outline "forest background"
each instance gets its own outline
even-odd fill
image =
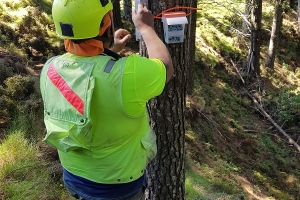
[[[185,103],[185,199],[280,199],[295,200],[300,199],[300,159],[297,145],[300,139],[300,89],[300,38],[297,20],[297,1],[263,1],[260,51],[260,76],[249,76],[249,50],[251,46],[251,36],[243,26],[243,18],[246,6],[250,1],[234,0],[230,1],[224,0],[205,1],[199,0],[196,23],[195,54],[195,66],[186,66],[187,71],[192,69],[193,86],[187,96]],[[0,0],[0,7],[0,161],[0,199],[71,199],[64,187],[61,178],[61,167],[55,150],[43,143],[42,139],[45,133],[41,97],[39,93],[39,72],[48,58],[64,52],[63,43],[55,33],[51,15],[51,0]],[[272,31],[272,25],[277,3],[282,5],[282,26],[280,30],[274,67],[266,67]],[[123,20],[122,25],[132,32],[133,38],[121,54],[125,56],[139,52],[139,43],[134,39],[135,29],[124,13],[125,6],[122,0],[120,12]]]

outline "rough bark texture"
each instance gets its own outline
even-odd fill
[[[124,20],[129,21],[131,22],[132,20],[132,1],[130,0],[123,0],[124,12]]]
[[[299,30],[300,32],[300,0],[298,0],[297,13],[297,18]]]
[[[250,72],[250,77],[253,73],[253,71],[255,72],[257,76],[260,76],[260,53],[261,33],[261,29],[262,9],[262,0],[253,0],[253,6],[251,16],[251,44],[249,58],[249,65],[251,65]]]
[[[113,20],[115,29],[118,29],[123,27],[123,22],[122,24],[121,16],[120,1],[116,0],[112,0],[113,6]]]
[[[283,0],[276,0],[276,2],[273,20],[272,29],[269,47],[267,56],[265,66],[270,68],[272,69],[274,68],[274,64],[277,51],[280,41],[280,35],[282,23],[282,6]]]
[[[195,44],[187,44],[188,40],[187,39],[182,43],[167,45],[172,57],[175,70],[175,75],[172,79],[166,86],[164,92],[158,97],[149,101],[148,106],[151,119],[151,124],[157,136],[158,153],[156,158],[150,163],[147,169],[148,183],[148,188],[146,192],[146,199],[179,200],[185,199],[185,189],[184,185],[185,177],[184,150],[185,138],[184,115],[186,90],[187,68],[187,52],[185,48],[193,46]],[[149,7],[155,15],[167,9],[178,5],[182,5],[186,6],[190,5],[191,1],[176,1],[172,0],[160,1],[156,0],[154,1],[149,1]],[[161,20],[155,20],[155,28],[160,38],[163,38],[163,30]],[[141,48],[140,53],[145,56],[145,47],[141,41]]]
[[[195,60],[194,62],[196,47],[195,45],[196,31],[197,11],[192,11],[190,16],[188,18],[187,31],[187,35],[185,39],[186,40],[188,40],[188,42],[185,42],[186,46],[185,45],[186,53],[186,66],[190,66],[187,69],[187,94],[190,95],[191,95],[193,91],[194,82],[193,73],[194,75]],[[192,7],[196,8],[197,6],[197,0],[191,0],[189,6]]]

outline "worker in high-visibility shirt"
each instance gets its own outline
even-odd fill
[[[48,60],[43,68],[40,79],[40,87],[44,104],[44,119],[47,131],[44,141],[57,148],[63,171],[64,182],[71,195],[78,199],[109,199],[143,199],[146,182],[145,170],[147,163],[156,156],[156,138],[149,124],[148,114],[146,110],[146,102],[150,99],[161,94],[166,84],[172,76],[174,70],[170,55],[165,45],[159,38],[153,29],[154,17],[145,5],[139,3],[137,11],[133,10],[132,17],[135,27],[139,29],[147,48],[149,58],[142,57],[134,54],[127,57],[120,57],[117,53],[123,49],[131,37],[127,30],[119,29],[114,34],[112,19],[112,4],[110,0],[53,0],[52,14],[57,34],[65,39],[66,54],[54,57]]]

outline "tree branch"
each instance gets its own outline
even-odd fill
[[[257,101],[250,93],[243,88],[243,90],[253,101],[255,105],[259,110],[261,114],[265,117],[276,127],[278,131],[284,135],[288,140],[289,143],[294,145],[300,153],[300,146],[285,132],[269,115]]]
[[[232,60],[231,58],[230,60],[231,62],[233,67],[234,67],[238,74],[243,83],[244,85],[245,83],[245,82],[238,69],[235,64]]]

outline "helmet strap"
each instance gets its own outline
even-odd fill
[[[112,37],[100,36],[96,36],[90,39],[94,39],[104,42],[113,42],[113,38]]]

